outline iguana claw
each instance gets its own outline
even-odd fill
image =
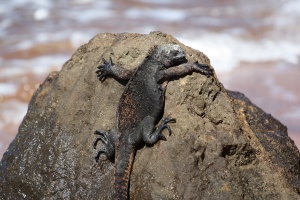
[[[193,63],[193,70],[196,72],[200,73],[209,77],[209,76],[213,75],[213,70],[208,66],[210,65],[204,64],[197,63],[199,62],[197,61]]]
[[[94,134],[99,135],[95,140],[93,144],[94,149],[96,149],[96,147],[100,139],[104,144],[107,144],[108,139],[107,136],[106,132],[102,131],[96,130]]]
[[[96,162],[98,162],[101,154],[105,154],[109,160],[114,161],[115,155],[115,135],[116,133],[114,131],[110,130],[107,132],[99,130],[97,130],[93,133],[97,135],[98,135],[93,144],[94,149],[96,149],[96,147],[99,141],[102,141],[105,146],[103,149],[99,150],[96,156],[95,157]]]
[[[104,150],[100,150],[100,152],[99,150],[97,154],[94,158],[97,163],[98,163],[99,159],[101,154],[106,154],[108,153]]]
[[[161,125],[158,127],[162,130],[161,131],[166,128],[167,130],[168,128],[169,135],[172,135],[172,131],[168,124],[166,123],[176,123],[176,119],[174,118],[163,118],[162,121]]]
[[[107,75],[111,74],[111,67],[114,65],[111,58],[109,60],[109,62],[108,62],[103,58],[102,57],[102,61],[104,65],[101,65],[97,67],[99,69],[96,71],[98,79],[102,82],[104,81]]]

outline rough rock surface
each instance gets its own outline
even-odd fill
[[[225,90],[216,77],[207,77],[195,73],[189,76],[170,82],[166,94],[165,116],[177,118],[177,124],[171,124],[174,135],[167,137],[168,141],[162,141],[152,147],[146,147],[137,152],[130,183],[131,199],[300,199],[300,154],[293,141],[288,137],[286,127],[254,105],[243,94]],[[209,64],[209,60],[203,53],[185,46],[171,36],[158,32],[153,32],[148,35],[132,34],[99,34],[76,51],[70,60],[65,63],[61,71],[51,73],[35,93],[30,103],[27,114],[19,128],[19,132],[2,159],[0,166],[0,199],[113,199],[113,165],[102,156],[98,164],[93,159],[97,151],[92,148],[94,137],[93,132],[97,129],[108,129],[114,126],[116,108],[124,86],[113,79],[108,79],[101,84],[96,77],[95,71],[100,62],[100,57],[112,58],[116,64],[133,68],[140,64],[152,46],[170,43],[177,43],[184,49],[188,60]]]

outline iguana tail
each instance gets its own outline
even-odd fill
[[[129,148],[125,146],[127,145],[119,145],[117,153],[115,166],[116,164],[115,173],[115,183],[114,183],[116,199],[119,200],[125,200],[129,199],[129,182],[131,171],[132,166],[134,159],[136,150],[132,149],[127,149]]]

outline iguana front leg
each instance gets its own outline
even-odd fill
[[[187,63],[172,67],[168,68],[164,70],[159,71],[156,75],[156,77],[155,77],[158,83],[163,83],[163,82],[171,79],[172,78],[179,78],[192,73],[195,72],[200,73],[209,77],[209,76],[213,75],[213,71],[208,65],[204,64],[200,64],[197,62],[193,62],[195,63]]]
[[[129,70],[114,64],[112,61],[111,57],[108,62],[103,58],[102,57],[103,65],[97,66],[98,70],[96,71],[98,79],[102,82],[106,79],[106,77],[110,76],[120,81],[126,82],[126,84],[133,75],[135,71],[135,69]]]

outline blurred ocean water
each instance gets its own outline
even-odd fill
[[[300,148],[300,85],[299,81],[300,71],[300,29],[299,25],[300,15],[300,0],[267,0],[263,1],[227,0],[223,1],[217,0],[188,0],[184,1],[176,0],[100,0],[42,0],[38,1],[28,0],[12,0],[8,1],[0,0],[0,146],[0,158],[16,134],[19,124],[26,113],[28,102],[38,86],[45,78],[49,72],[60,69],[64,62],[68,60],[74,51],[81,45],[88,42],[92,37],[101,32],[131,32],[146,33],[157,30],[173,35],[185,44],[203,52],[210,58],[220,80],[226,88],[243,92],[256,104],[274,116],[288,126],[289,134]]]

